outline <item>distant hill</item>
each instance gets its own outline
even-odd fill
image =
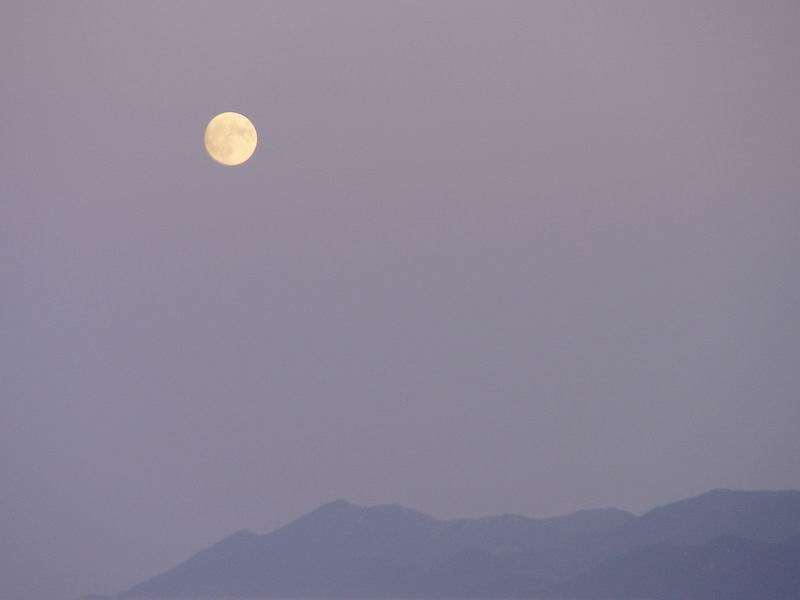
[[[696,546],[685,547],[662,544],[640,548],[608,561],[569,581],[548,588],[545,592],[550,598],[635,600],[645,598],[695,600],[797,600],[800,596],[800,536],[777,544],[758,542],[732,536],[723,536]]]
[[[540,585],[542,581],[564,581],[597,565],[610,558],[619,556],[637,548],[663,544],[686,546],[702,544],[721,536],[737,536],[755,541],[776,542],[800,534],[800,491],[749,491],[713,490],[702,495],[681,500],[649,511],[637,518],[631,519],[614,529],[583,538],[576,542],[564,544],[546,551],[532,554],[527,557],[528,569],[524,577],[516,572],[460,591],[460,595],[484,598],[531,597],[545,593],[548,587]]]
[[[800,491],[738,491],[719,489],[653,509],[605,537],[605,542],[623,548],[627,548],[663,542],[682,545],[699,544],[722,535],[733,535],[755,540],[777,542],[794,533],[800,533]]]
[[[590,510],[552,519],[535,519],[511,515],[473,519],[440,520],[398,505],[361,507],[340,500],[325,505],[282,528],[263,536],[241,530],[168,571],[132,588],[124,595],[145,597],[174,596],[202,597],[215,595],[291,597],[312,596],[418,596],[444,593],[477,583],[476,577],[504,575],[512,556],[526,551],[548,549],[580,538],[612,530],[634,518],[628,513],[615,509]]]
[[[617,561],[634,561],[644,573],[661,558],[669,570],[684,546],[698,545],[692,551],[692,561],[720,546],[739,544],[749,552],[769,557],[777,546],[774,562],[764,563],[763,572],[778,573],[783,564],[792,564],[775,543],[800,533],[800,492],[744,492],[717,490],[655,509],[639,517],[616,509],[589,510],[551,519],[536,519],[513,515],[468,519],[440,520],[414,510],[395,505],[362,507],[340,500],[325,505],[278,530],[262,535],[240,530],[170,570],[130,589],[124,596],[157,597],[363,597],[384,598],[462,596],[490,598],[576,593],[578,597],[599,580],[619,583],[613,573],[625,574]],[[630,588],[637,591],[634,574],[631,570]]]

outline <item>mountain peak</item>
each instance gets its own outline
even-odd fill
[[[325,511],[325,512],[361,509],[362,507],[356,505],[344,499],[337,499],[330,502],[324,504],[317,508],[314,512]]]
[[[640,597],[653,597],[652,580],[689,564],[700,579],[713,575],[706,567],[717,563],[735,566],[763,556],[775,562],[776,573],[793,572],[800,557],[800,537],[772,547],[773,543],[800,533],[800,495],[796,492],[741,492],[714,489],[701,496],[670,504],[637,517],[615,509],[587,510],[556,518],[534,519],[511,515],[474,519],[441,520],[397,504],[361,507],[341,498],[328,503],[273,532],[258,536],[244,529],[202,551],[172,569],[128,590],[127,597],[167,597],[206,598],[215,596],[364,598],[443,597],[471,589],[483,597],[528,597],[551,590],[545,586],[572,578],[609,574],[620,586],[632,580]],[[594,590],[595,579],[585,585],[576,579],[576,588]],[[753,580],[768,580],[754,571]],[[796,593],[779,600],[799,598]],[[764,598],[755,593],[747,598]]]
[[[301,521],[309,517],[319,518],[320,517],[339,517],[356,516],[360,517],[373,516],[375,517],[392,515],[397,516],[414,517],[430,520],[436,520],[426,514],[411,508],[406,507],[396,503],[365,506],[358,505],[343,499],[338,499],[322,505],[301,518]]]

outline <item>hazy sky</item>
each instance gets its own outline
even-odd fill
[[[398,502],[442,517],[517,512],[538,517],[609,504],[636,510],[714,488],[800,488],[800,35],[799,2],[376,2],[18,2],[0,3],[0,599],[57,600],[91,592],[118,592],[241,527],[265,531],[337,497],[364,504]],[[259,129],[259,149],[244,167],[221,168],[203,152],[203,130],[210,116],[228,110],[246,113]]]

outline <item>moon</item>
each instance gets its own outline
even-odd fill
[[[217,115],[211,119],[205,130],[204,141],[206,150],[211,158],[222,165],[229,166],[239,165],[247,161],[255,151],[257,143],[257,132],[251,121],[244,115],[234,112],[225,112]]]

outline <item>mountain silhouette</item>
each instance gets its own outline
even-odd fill
[[[784,540],[800,533],[800,492],[746,492],[718,490],[660,507],[638,517],[617,509],[587,510],[556,518],[540,519],[511,515],[469,519],[441,520],[399,505],[362,507],[340,500],[327,504],[264,536],[245,531],[235,533],[171,569],[131,588],[122,595],[130,597],[352,597],[394,598],[458,596],[492,598],[578,595],[603,582],[608,589],[639,591],[648,578],[636,583],[637,574],[653,571],[660,559],[668,570],[681,564],[681,553],[691,549],[688,561],[702,571],[703,556],[733,556],[738,547],[762,569],[752,573],[770,573],[791,588],[791,578],[783,578],[781,567],[794,565],[789,555],[795,546]],[[629,561],[639,570],[629,571],[629,589],[622,585]]]
[[[633,600],[644,598],[705,600],[796,600],[800,591],[800,536],[777,544],[758,542],[734,536],[721,536],[705,543],[690,547],[661,544],[640,548],[608,561],[571,580],[547,589],[546,594],[552,598],[571,598]]]
[[[787,527],[795,527],[800,521],[800,491],[739,491],[716,489],[699,496],[689,498],[653,509],[619,529],[607,537],[607,543],[618,543],[622,547],[631,547],[664,542],[682,545],[699,544],[726,534],[763,541],[777,542],[787,537]]]

